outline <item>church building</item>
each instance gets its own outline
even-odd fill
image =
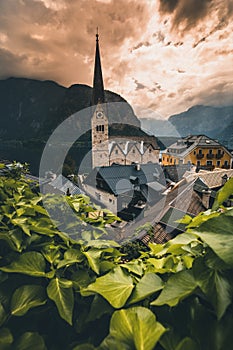
[[[141,136],[135,136],[113,137],[109,135],[109,130],[110,126],[107,112],[108,106],[105,96],[101,64],[99,44],[99,36],[97,32],[96,37],[96,44],[95,61],[93,85],[93,93],[91,102],[94,107],[93,111],[94,111],[91,122],[92,136],[92,168],[104,166],[110,166],[114,164],[123,165],[129,165],[137,163],[141,164],[152,163],[159,163],[159,151],[160,149],[156,141],[156,138],[149,135],[145,137]]]

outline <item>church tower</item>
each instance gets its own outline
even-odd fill
[[[92,131],[92,168],[109,165],[109,145],[108,138],[109,140],[108,123],[108,119],[106,115],[106,109],[105,100],[104,87],[102,73],[100,56],[99,43],[99,36],[97,30],[96,38],[96,42],[95,63],[93,85],[92,104],[94,107],[94,113],[92,117],[91,123]]]

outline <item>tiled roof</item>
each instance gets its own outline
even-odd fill
[[[168,194],[166,200],[165,209],[158,215],[153,224],[153,234],[146,233],[139,238],[143,243],[147,245],[151,242],[160,243],[164,243],[175,236],[179,233],[185,231],[185,225],[177,222],[177,220],[181,219],[186,213],[192,217],[197,215],[206,209],[202,202],[201,198],[198,194],[195,189],[195,180],[191,183],[181,184],[179,188],[176,188]],[[201,182],[197,185],[201,186]]]
[[[184,176],[187,182],[190,182],[198,178],[207,185],[209,189],[220,187],[222,184],[222,177],[226,174],[228,178],[229,178],[233,177],[233,169],[216,169],[212,171],[201,171],[197,173],[188,173],[184,174]]]

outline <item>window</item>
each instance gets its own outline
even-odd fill
[[[118,149],[116,149],[115,152],[115,154],[118,154]]]
[[[193,155],[196,155],[196,151],[192,152],[195,154]]]
[[[208,166],[212,166],[212,161],[207,161],[206,164]]]
[[[216,163],[217,167],[219,167],[221,166],[221,161],[219,160],[217,160],[217,165]]]
[[[170,160],[170,163],[172,163],[172,157]]]
[[[211,149],[209,149],[209,154],[212,154],[213,152],[213,150]]]
[[[224,166],[228,166],[228,161],[226,159],[224,162]]]
[[[153,152],[152,151],[151,147],[150,149],[149,147],[149,153]]]
[[[197,161],[197,165],[199,168],[200,164],[200,161]]]
[[[104,132],[104,125],[97,125],[96,127],[96,131],[99,132]]]
[[[200,148],[198,152],[200,154],[202,154],[202,150]]]
[[[135,153],[135,149],[134,148],[132,152]]]

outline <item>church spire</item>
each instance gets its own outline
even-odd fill
[[[101,62],[100,58],[99,41],[98,27],[97,26],[96,39],[96,44],[95,63],[94,74],[93,85],[92,104],[93,105],[97,105],[98,102],[103,103],[105,102],[104,91],[103,79],[102,75]]]

